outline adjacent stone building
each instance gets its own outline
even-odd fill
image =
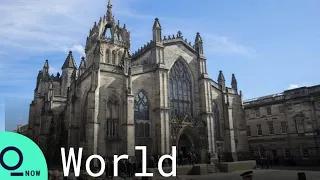
[[[30,110],[28,136],[38,144],[49,161],[53,159],[60,159],[60,147],[71,148],[84,147],[84,156],[96,154],[106,157],[111,157],[115,154],[127,154],[132,158],[141,156],[141,151],[135,151],[135,146],[142,145],[147,147],[147,155],[155,155],[170,154],[172,146],[177,146],[179,152],[187,153],[191,150],[195,152],[203,162],[208,151],[214,155],[218,150],[227,160],[237,160],[240,152],[248,152],[244,111],[241,93],[238,93],[236,77],[232,76],[231,88],[227,87],[221,70],[217,82],[208,77],[202,37],[197,32],[193,45],[185,39],[180,31],[176,35],[162,36],[162,29],[159,19],[155,19],[152,30],[153,34],[152,40],[130,55],[130,33],[127,29],[125,24],[121,26],[119,21],[115,21],[112,11],[112,6],[109,0],[106,14],[93,26],[87,38],[85,49],[86,58],[82,58],[79,68],[76,64],[71,50],[62,67],[62,74],[49,75],[49,63],[47,59],[38,76],[33,100],[30,106]]]
[[[13,131],[13,132],[21,134],[27,136],[28,129],[28,125],[18,125],[16,130]]]
[[[244,101],[245,112],[246,116],[248,143],[251,155],[256,157],[267,156],[272,160],[278,159],[278,164],[287,164],[292,162],[296,164],[305,165],[318,163],[319,159],[320,133],[320,85],[317,86],[305,87],[284,91],[283,93],[266,96],[250,100]]]

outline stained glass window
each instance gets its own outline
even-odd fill
[[[145,137],[150,137],[150,130],[149,111],[149,106],[148,102],[147,97],[141,90],[138,94],[136,94],[134,102],[134,110],[135,128],[135,136],[138,137],[142,138]]]
[[[149,120],[149,113],[148,102],[147,98],[143,92],[141,91],[135,96],[134,107],[134,116],[135,120]]]
[[[189,72],[188,72],[186,67],[181,60],[177,60],[171,69],[169,77],[169,95],[170,103],[171,115],[173,115],[179,117],[183,117],[187,114],[192,115],[191,112],[191,104],[192,106],[191,97],[191,78]]]
[[[215,102],[212,102],[212,112],[214,113],[215,129],[215,134],[216,138],[219,138],[217,139],[221,138],[221,127],[220,118],[220,114],[218,106]]]
[[[119,104],[117,100],[116,102],[114,96],[112,99],[111,97],[107,104],[107,115],[106,132],[106,136],[109,138],[117,138],[118,136],[118,131],[119,113]]]

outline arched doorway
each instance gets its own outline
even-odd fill
[[[194,152],[195,148],[194,150],[194,143],[192,139],[188,135],[184,134],[181,136],[180,137],[178,143],[178,147],[179,153],[183,153],[183,155],[187,155],[190,152]]]
[[[176,140],[177,154],[179,158],[179,162],[181,159],[180,160],[181,156],[183,158],[183,162],[181,163],[185,164],[189,163],[191,159],[191,153],[194,153],[196,157],[196,162],[201,162],[203,158],[202,156],[203,144],[202,145],[201,140],[200,136],[198,132],[193,126],[189,125],[185,125],[179,132]]]

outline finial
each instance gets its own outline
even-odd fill
[[[69,54],[72,54],[72,51],[69,51]]]
[[[85,57],[83,55],[81,59],[84,61],[85,59]]]
[[[165,35],[163,40],[167,40],[166,36]]]

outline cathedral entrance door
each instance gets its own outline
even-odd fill
[[[184,134],[181,136],[180,137],[178,143],[178,154],[181,159],[181,154],[183,159],[183,164],[189,163],[190,155],[189,153],[192,152],[194,152],[195,148],[194,150],[194,143],[192,139],[188,135]]]

